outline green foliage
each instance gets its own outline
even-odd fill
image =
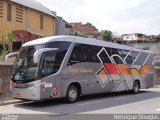
[[[88,22],[84,25],[91,26],[92,26],[92,24]]]
[[[7,31],[6,35],[6,39],[1,41],[0,42],[0,43],[3,47],[1,51],[0,52],[0,56],[1,60],[5,60],[5,56],[6,56],[8,52],[12,52],[12,46],[14,41],[12,40],[14,40],[14,36],[12,31]]]
[[[7,35],[6,40],[7,44],[9,47],[9,51],[12,52],[12,47],[14,40],[14,36],[12,31],[7,31]]]
[[[80,31],[79,31],[74,30],[70,31],[69,35],[78,36],[82,36],[82,33],[81,35]]]
[[[160,41],[160,35],[153,35],[148,37],[151,39],[149,40],[154,41]]]
[[[79,36],[79,34],[76,30],[75,32],[73,32],[74,37],[75,36]]]
[[[2,60],[5,60],[5,56],[7,55],[7,49],[6,45],[3,45],[3,48],[0,53],[0,56]]]
[[[160,41],[160,35],[159,35],[157,36],[156,37],[156,41]]]
[[[6,41],[7,39],[8,45],[12,45],[13,44],[14,36],[12,31],[8,31],[7,34]]]
[[[112,32],[109,30],[103,30],[100,32],[100,36],[101,36],[103,40],[108,41],[110,41],[112,38]]]

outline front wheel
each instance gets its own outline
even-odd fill
[[[66,100],[68,103],[72,103],[76,102],[76,101],[78,98],[78,90],[76,86],[72,85],[71,84],[68,88],[66,96]]]
[[[135,94],[139,93],[140,85],[138,81],[134,81],[132,92]]]

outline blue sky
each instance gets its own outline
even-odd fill
[[[36,0],[43,4],[51,10],[57,12],[57,16],[62,16],[66,21],[71,22],[80,22],[84,23],[89,22],[96,26],[99,30],[106,29],[108,29],[112,31],[121,35],[121,34],[132,33],[143,33],[149,35],[153,34],[157,35],[160,34],[160,0],[58,0],[60,1],[54,0]]]

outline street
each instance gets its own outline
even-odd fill
[[[1,106],[0,107],[0,113],[3,114],[46,114],[59,115],[80,114],[111,114],[120,113],[124,114],[129,113],[127,114],[134,113],[144,113],[142,114],[149,113],[160,113],[160,88],[152,88],[145,90],[141,90],[139,94],[131,94],[127,92],[115,93],[111,93],[95,95],[81,97],[80,100],[73,104],[67,104],[62,100],[51,101],[37,102],[28,102],[24,103]]]

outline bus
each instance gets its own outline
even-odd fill
[[[16,57],[13,73],[11,78],[10,87],[14,98],[18,99],[35,100],[35,101],[42,100],[64,98],[71,103],[75,102],[80,96],[85,95],[103,93],[111,92],[128,91],[132,91],[132,93],[138,93],[140,89],[150,88],[154,85],[153,68],[154,54],[150,51],[138,49],[127,46],[109,42],[97,40],[96,39],[79,37],[75,36],[54,36],[50,37],[42,38],[24,43],[18,52],[11,53],[6,56],[6,62],[11,57]]]

